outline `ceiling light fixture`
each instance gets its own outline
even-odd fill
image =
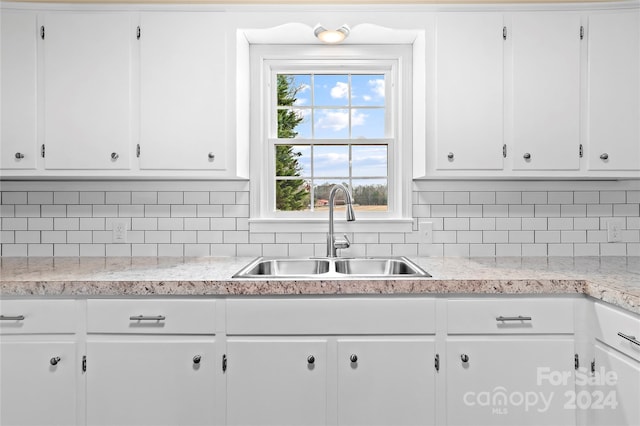
[[[349,27],[346,24],[335,30],[328,30],[321,25],[317,25],[314,30],[314,35],[321,41],[325,43],[334,44],[342,42],[349,35],[350,31]]]

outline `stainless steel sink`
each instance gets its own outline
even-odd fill
[[[431,276],[410,260],[404,257],[366,258],[310,258],[306,259],[284,258],[269,258],[259,257],[253,261],[233,276],[233,278],[319,278],[323,279],[369,277],[429,277]]]

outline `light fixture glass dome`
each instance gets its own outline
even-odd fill
[[[333,44],[342,42],[349,34],[350,30],[346,24],[335,30],[328,30],[324,27],[320,25],[316,26],[314,30],[314,35],[321,41],[325,43]]]

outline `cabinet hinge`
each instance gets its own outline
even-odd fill
[[[139,158],[140,156],[140,144],[137,144],[136,149],[136,157]]]
[[[507,156],[507,145],[505,144],[503,144],[502,152],[503,158],[506,158]]]
[[[502,33],[503,39],[503,40],[507,40],[507,27],[505,26],[504,25]]]
[[[45,158],[45,144],[42,144],[41,147],[41,157],[44,158]]]
[[[590,367],[591,371],[591,373],[595,373],[596,368],[596,364],[595,360],[596,359],[592,360]]]
[[[579,157],[582,158],[583,158],[583,146],[581,143],[579,146]]]
[[[584,36],[584,26],[580,26],[580,40],[583,40]]]
[[[40,31],[40,36],[43,41],[45,38],[45,27],[43,26],[41,26]]]
[[[579,356],[580,355],[576,354],[574,356],[574,367],[577,371],[579,368],[580,364],[579,360]]]
[[[434,360],[434,366],[436,371],[439,371],[440,367],[440,359],[439,354],[436,354]]]
[[[82,360],[82,372],[86,372],[87,368],[86,355],[83,355]]]
[[[140,26],[137,27],[136,36],[137,40],[139,40],[141,36],[141,30]]]
[[[226,354],[223,354],[222,359],[222,369],[223,373],[226,372],[227,368],[227,358]]]

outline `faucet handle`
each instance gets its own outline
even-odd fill
[[[334,247],[337,249],[345,249],[350,247],[351,243],[349,239],[346,234],[343,234],[344,240],[340,240],[336,239],[334,242]]]

